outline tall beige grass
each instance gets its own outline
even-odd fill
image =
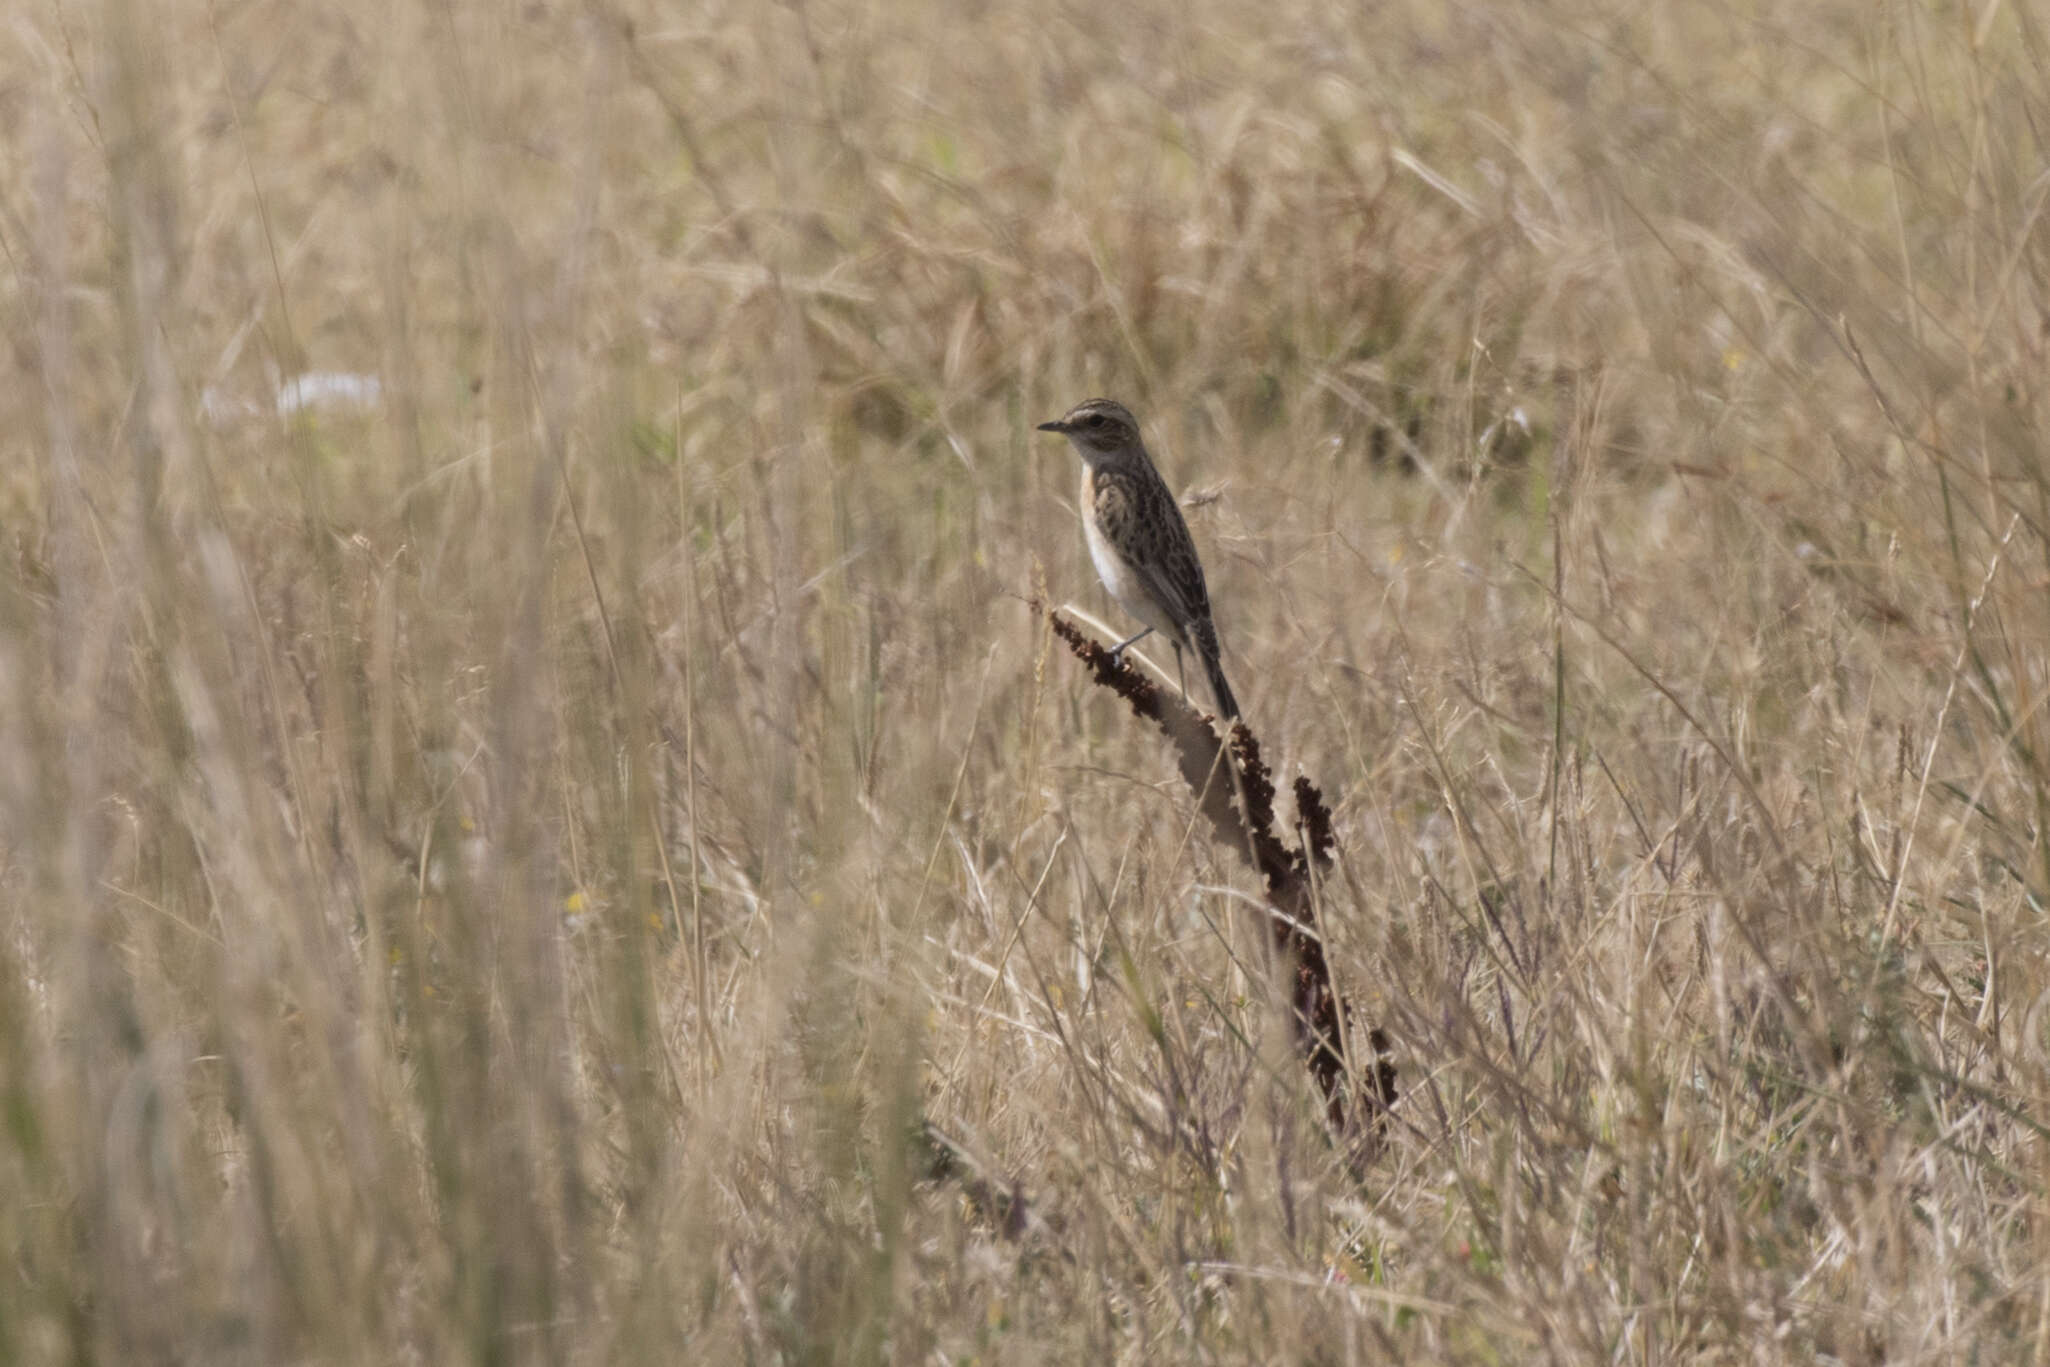
[[[37,0],[7,18],[0,81],[0,530],[0,1362],[2018,1362],[2050,1359],[2050,943],[2050,480],[2045,470],[2050,28],[2034,3],[1277,3],[311,4]],[[1203,837],[1167,755],[1048,645],[1028,595],[1103,607],[1075,535],[1072,456],[1030,425],[1095,392],[1127,398],[1193,506],[1233,675],[1282,779],[1308,771],[1336,806],[1342,862],[1320,905],[1334,972],[1397,1046],[1404,1090],[1378,1162],[1355,1179],[1292,1052],[1246,870]],[[278,411],[280,386],[307,374],[377,376],[376,401]],[[986,1178],[965,1188],[917,1137],[928,1122],[975,1152]]]

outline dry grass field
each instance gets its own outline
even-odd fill
[[[2050,110],[2050,17],[2032,0],[1055,2],[404,0],[25,0],[0,35],[0,1360],[9,1363],[2013,1363],[2050,1361]],[[1205,555],[1231,679],[1280,782],[1310,776],[1337,816],[1317,922],[1358,1024],[1387,1031],[1401,1092],[1377,1143],[1333,1133],[1295,1047],[1252,871],[1203,826],[1167,748],[1051,639],[1034,595],[1124,629],[1082,551],[1073,452],[1031,426],[1096,393],[1133,405]]]

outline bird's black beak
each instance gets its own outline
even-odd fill
[[[1037,430],[1046,432],[1067,433],[1070,429],[1070,425],[1064,421],[1056,420],[1039,424]]]

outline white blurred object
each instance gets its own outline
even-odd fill
[[[345,372],[308,371],[277,383],[271,409],[282,419],[312,410],[344,408],[371,409],[381,405],[382,385],[378,376]],[[266,411],[260,402],[235,395],[219,387],[209,386],[201,393],[200,408],[207,420],[217,426],[262,415]]]
[[[335,407],[375,408],[381,401],[381,383],[377,376],[351,373],[310,371],[286,380],[278,387],[275,403],[279,416],[289,416],[312,408]]]

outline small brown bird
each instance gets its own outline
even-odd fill
[[[1110,595],[1145,628],[1113,649],[1114,661],[1128,647],[1156,629],[1173,643],[1180,675],[1184,646],[1193,650],[1201,661],[1220,716],[1228,720],[1239,717],[1239,708],[1222,671],[1219,646],[1204,576],[1189,530],[1172,495],[1146,451],[1134,416],[1120,403],[1099,397],[1082,403],[1058,420],[1041,424],[1038,430],[1065,434],[1084,461],[1079,506],[1092,559]]]

